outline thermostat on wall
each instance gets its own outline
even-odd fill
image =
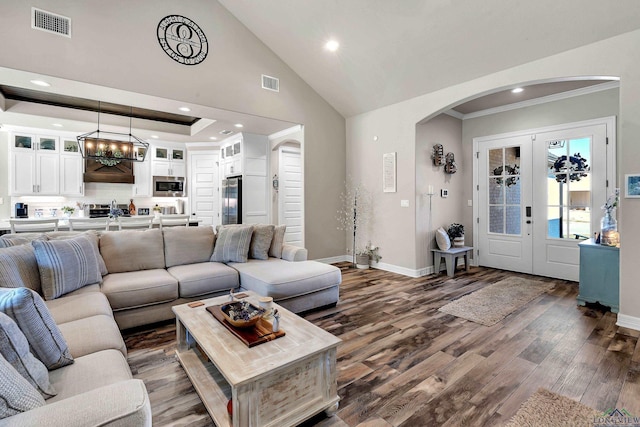
[[[448,197],[448,189],[441,189],[441,197],[444,198]]]

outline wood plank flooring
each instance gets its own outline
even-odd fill
[[[599,307],[581,307],[576,305],[578,283],[537,277],[556,286],[490,328],[439,312],[438,308],[455,299],[513,275],[526,276],[505,271],[475,267],[468,272],[458,271],[453,279],[443,275],[415,279],[375,269],[363,270],[344,269],[338,306],[306,314],[304,318],[343,339],[338,354],[340,408],[335,416],[328,418],[322,414],[305,423],[305,427],[355,426],[364,427],[411,426],[494,426],[506,422],[532,393],[541,386],[602,411],[613,407],[624,408],[634,415],[640,415],[640,332],[615,326],[616,315]],[[212,426],[211,420],[175,357],[175,324],[167,323],[124,332],[132,373],[145,382],[150,395],[154,426]]]

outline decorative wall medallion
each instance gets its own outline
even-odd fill
[[[157,29],[157,34],[158,40],[165,53],[177,62],[187,65],[196,65],[202,62],[206,58],[208,51],[208,43],[204,33],[197,24],[188,18],[178,15],[168,15],[159,22]]]

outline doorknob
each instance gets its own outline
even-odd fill
[[[531,220],[527,220],[526,222],[527,224],[531,224],[533,222]]]

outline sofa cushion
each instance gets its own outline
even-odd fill
[[[155,270],[147,270],[113,274],[106,275],[101,286],[102,291],[107,297],[113,310],[124,309],[138,307],[175,300],[178,296],[178,281],[164,269],[159,269]]]
[[[128,230],[108,232],[103,234],[100,239],[100,251],[106,264],[109,273],[116,273],[165,268],[164,248],[162,231],[159,229],[147,229],[145,230]]]
[[[103,279],[99,269],[98,256],[94,249],[92,243],[86,236],[80,236],[76,238],[67,240],[37,241],[32,241],[40,273],[42,290],[45,299],[50,300],[87,285],[99,282]]]
[[[256,224],[254,226],[250,246],[249,257],[255,259],[265,260],[269,258],[269,250],[273,240],[275,227],[274,225]]]
[[[168,269],[169,273],[178,280],[179,292],[179,297],[194,297],[210,293],[227,289],[235,288],[239,287],[238,271],[221,263],[211,262],[202,263],[178,266],[172,267]]]
[[[14,321],[8,316],[0,312],[0,353],[4,359],[42,395],[46,399],[55,395],[56,391],[49,381],[49,374],[46,367],[29,351],[29,344],[26,338]]]
[[[60,324],[101,314],[113,317],[112,311],[106,296],[100,292],[85,292],[87,293],[69,294],[57,299],[45,302],[53,318],[57,324]]]
[[[211,261],[218,262],[247,262],[253,228],[252,224],[239,226],[228,227],[224,226],[220,228],[216,239],[213,253],[211,257]]]
[[[339,285],[341,281],[340,269],[334,266],[314,261],[291,262],[273,258],[267,260],[250,260],[246,263],[234,263],[229,265],[239,271],[241,288],[251,290],[263,296],[272,296],[274,300],[307,294],[323,289]]]
[[[90,317],[60,324],[59,328],[69,345],[70,352],[74,358],[79,358],[88,354],[110,349],[119,350],[126,358],[127,352],[126,347],[117,325],[113,317],[106,315],[96,315]]]
[[[10,288],[23,286],[39,292],[41,290],[40,283],[40,276],[38,266],[33,247],[30,244],[0,249],[0,287],[5,287]]]
[[[16,288],[0,292],[0,311],[12,318],[24,334],[34,355],[49,369],[56,369],[74,362],[64,338],[41,297],[35,291],[25,288]]]
[[[286,230],[286,225],[279,225],[275,226],[273,239],[271,245],[269,249],[269,257],[282,258],[282,249],[284,242],[284,237]]]
[[[103,276],[109,273],[108,272],[106,265],[99,251],[99,235],[97,231],[93,230],[88,230],[84,232],[70,231],[68,232],[62,231],[45,233],[45,234],[49,240],[61,240],[74,239],[80,236],[84,236],[90,240],[93,246],[94,251],[96,255],[100,272]]]
[[[10,364],[0,355],[0,419],[6,418],[44,405],[45,401],[41,394],[23,377],[19,374],[15,368]]]
[[[167,268],[180,265],[199,263],[208,261],[211,257],[213,250],[215,238],[215,234],[211,226],[204,226],[202,227],[167,227],[163,228],[165,263]]]
[[[77,358],[74,364],[50,373],[50,380],[58,392],[55,397],[47,401],[48,404],[84,393],[97,388],[122,381],[125,381],[132,378],[129,365],[122,353],[116,350],[110,349],[88,354]]]

